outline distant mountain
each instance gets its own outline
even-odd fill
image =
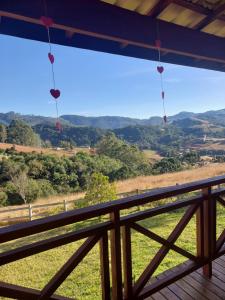
[[[13,112],[4,113],[0,113],[0,123],[5,125],[9,125],[10,124],[12,120],[22,120],[31,126],[34,126],[38,124],[55,124],[56,121],[55,118],[49,117],[40,116],[32,115],[24,115],[11,111]],[[67,124],[67,122],[66,121],[62,119],[63,124]]]
[[[184,149],[191,149],[192,146],[204,144],[207,138],[219,143],[225,141],[225,109],[216,111],[210,111],[203,113],[181,112],[168,118],[168,124],[163,127],[163,122],[161,117],[152,117],[148,119],[139,119],[113,116],[87,117],[75,115],[64,115],[60,117],[63,128],[62,132],[58,132],[55,125],[56,119],[48,117],[29,115],[23,115],[12,112],[6,113],[0,113],[0,122],[6,125],[10,124],[12,120],[22,120],[29,124],[40,137],[44,141],[50,141],[52,145],[59,146],[62,141],[68,141],[79,146],[94,146],[107,132],[112,132],[118,137],[128,142],[136,145],[143,149],[152,149],[157,151],[163,155]]]
[[[161,126],[163,122],[162,118],[158,116],[151,117],[148,119],[142,119],[125,117],[115,116],[107,116],[91,117],[76,115],[62,115],[60,118],[62,124],[70,126],[84,126],[97,128],[104,129],[109,129],[113,130],[131,126]],[[225,126],[225,109],[214,111],[209,111],[202,113],[185,112],[181,112],[175,115],[168,117],[168,122],[176,124],[182,127],[187,125],[187,119],[193,120],[197,120],[203,124],[207,123],[216,126]],[[25,121],[27,123],[31,126],[34,126],[42,124],[48,124],[52,125],[56,122],[55,118],[49,117],[40,116],[32,115],[24,115],[13,112],[9,112],[7,113],[0,113],[0,123],[7,125],[9,125],[11,121],[16,119]],[[177,123],[175,122],[180,121]]]
[[[90,117],[75,115],[62,115],[61,118],[74,125],[79,126],[86,126],[104,129],[112,129],[121,128],[129,126],[142,125],[158,125],[162,124],[162,118],[160,117],[152,117],[148,119],[140,119],[124,117],[116,116],[106,116],[94,117]]]

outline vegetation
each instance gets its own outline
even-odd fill
[[[0,141],[1,143],[5,143],[7,139],[7,130],[5,125],[1,124],[0,125]]]
[[[104,179],[109,178],[110,182],[136,177],[142,175],[161,174],[167,172],[173,172],[181,170],[188,165],[192,166],[199,159],[198,155],[194,153],[190,153],[180,157],[175,157],[165,158],[158,162],[152,163],[147,158],[136,146],[129,144],[119,139],[113,134],[110,133],[103,137],[101,141],[96,146],[96,154],[91,154],[80,152],[70,157],[50,155],[38,153],[22,153],[17,152],[13,149],[3,151],[0,163],[0,190],[7,195],[7,200],[2,200],[0,205],[9,205],[14,204],[29,203],[33,201],[37,198],[56,194],[71,193],[86,190],[90,185],[91,174],[100,173],[99,178]],[[113,198],[109,192],[108,199]]]
[[[7,128],[4,125],[0,125],[0,142],[5,142],[9,143],[14,144],[29,146],[39,146],[41,145],[41,141],[38,135],[34,132],[32,128],[24,122],[20,120],[13,120]]]
[[[110,184],[109,181],[109,177],[105,176],[100,173],[93,173],[90,177],[89,181],[87,185],[87,191],[85,196],[85,200],[87,200],[89,204],[95,204],[109,201],[110,200],[115,200],[117,197],[116,192],[116,188],[115,184]]]

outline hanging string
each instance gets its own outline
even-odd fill
[[[56,84],[55,77],[54,66],[55,58],[52,52],[52,48],[50,32],[50,28],[53,24],[53,20],[49,17],[48,18],[47,4],[45,0],[43,0],[44,4],[45,16],[42,16],[41,19],[42,24],[46,27],[47,32],[49,49],[48,58],[51,64],[51,72],[53,87],[50,91],[51,96],[53,97],[55,101],[56,117],[56,128],[60,133],[62,129],[62,128],[61,124],[59,120],[58,99],[60,96],[61,93],[59,89],[56,89]]]
[[[163,119],[164,123],[167,123],[167,118],[165,106],[165,94],[164,87],[163,76],[164,68],[161,62],[161,41],[160,39],[159,26],[157,22],[157,38],[155,42],[156,48],[157,46],[158,54],[158,59],[159,65],[157,66],[157,70],[160,75],[160,79],[161,95],[162,101],[163,115]]]

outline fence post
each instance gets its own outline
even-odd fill
[[[30,203],[28,207],[29,212],[29,216],[30,222],[32,220],[32,216],[33,214],[32,210],[32,206]]]
[[[120,227],[120,214],[118,210],[116,210],[110,214],[110,220],[113,222],[114,226],[112,230],[110,231],[110,235],[111,257],[111,261],[112,283],[112,299],[115,300],[121,300],[123,299],[122,292],[122,276],[121,255],[121,248]]]
[[[215,253],[216,247],[216,200],[212,198],[211,191],[211,187],[207,187],[202,190],[202,194],[206,198],[203,203],[203,211],[204,219],[203,217],[204,227],[204,258],[209,260],[209,263],[203,267],[203,274],[208,277],[210,278],[212,275],[212,261]]]
[[[67,211],[68,209],[67,205],[67,201],[65,200],[63,201],[64,205],[64,211]]]

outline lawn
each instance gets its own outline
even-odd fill
[[[75,251],[81,244],[84,240],[73,243],[20,260],[1,267],[0,272],[0,280],[7,282],[21,285],[38,289],[43,288],[48,281],[63,264]],[[99,260],[99,245],[97,244],[86,257],[61,286],[56,293],[78,299],[86,300],[89,299],[101,299]],[[132,230],[132,247],[133,269],[133,278],[135,281],[147,265],[149,261],[156,253],[160,247],[159,244]],[[143,220],[140,224],[150,229],[161,236],[166,238],[174,228],[183,214],[184,210],[179,210],[174,212]],[[34,236],[11,242],[1,246],[0,251],[3,252],[7,249],[10,249],[44,238],[65,233],[87,225],[87,223],[80,223],[75,225],[71,225]],[[193,217],[184,231],[176,243],[178,245],[194,254],[196,250],[195,245],[196,236],[195,235],[195,217]],[[156,274],[163,272],[165,270],[185,261],[185,258],[174,252],[170,251],[157,270]],[[218,235],[225,227],[225,209],[218,205]]]

